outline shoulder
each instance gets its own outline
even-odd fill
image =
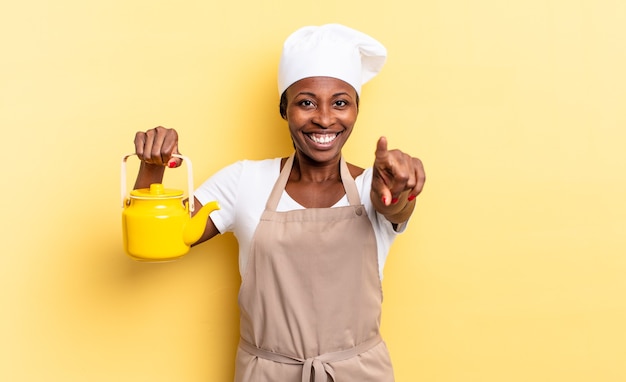
[[[354,179],[355,179],[363,174],[365,169],[350,163],[347,163],[348,168],[350,173]]]
[[[268,187],[274,184],[280,173],[281,158],[272,158],[274,159],[254,160],[241,160],[225,167],[213,176],[211,180],[216,186],[239,197],[245,197]]]
[[[280,158],[257,160],[240,160],[224,167],[204,182],[200,188],[200,193],[204,192],[227,194],[231,197],[237,194],[241,191],[269,182],[273,182],[278,176],[280,168]]]
[[[370,192],[372,180],[372,168],[366,168],[364,169],[360,169],[360,173],[356,176],[353,174],[356,186],[361,196],[362,202],[366,205],[371,204],[370,197]]]
[[[203,205],[210,201],[215,200],[219,202],[221,208],[211,214],[211,218],[220,233],[237,230],[240,226],[250,227],[251,221],[257,221],[264,208],[265,202],[280,172],[280,158],[260,160],[240,160],[224,167],[208,179],[196,190],[195,195]]]
[[[284,159],[282,158],[271,158],[273,159],[255,160],[243,160],[236,163],[240,168],[241,176],[246,178],[275,180],[279,175]]]
[[[247,159],[238,161],[224,167],[216,173],[216,175],[225,174],[243,176],[251,174],[262,175],[266,175],[269,173],[275,172],[280,170],[280,166],[281,158],[271,158],[273,159],[255,160],[247,160]]]

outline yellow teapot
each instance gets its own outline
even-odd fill
[[[139,261],[156,262],[173,260],[181,257],[189,251],[191,245],[199,239],[204,232],[209,214],[219,208],[219,204],[215,201],[210,202],[205,205],[193,216],[194,208],[193,183],[191,161],[186,157],[177,154],[173,155],[184,160],[188,171],[188,185],[189,195],[188,202],[183,203],[183,190],[167,189],[161,184],[151,184],[149,188],[132,190],[129,197],[126,192],[126,162],[129,157],[136,154],[130,154],[123,157],[122,163],[121,180],[122,187],[121,191],[123,211],[122,216],[123,240],[125,252],[132,258]]]

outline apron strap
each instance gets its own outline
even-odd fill
[[[265,209],[271,211],[275,211],[283,191],[284,190],[289,177],[294,160],[295,152],[288,157],[288,158],[282,169],[278,178],[267,201]]]
[[[359,193],[354,180],[352,176],[349,171],[347,164],[343,156],[342,155],[340,162],[340,173],[342,180],[343,185],[347,195],[350,206],[358,206],[362,205]]]
[[[318,356],[306,359],[303,359],[265,350],[257,347],[253,345],[241,338],[239,345],[240,348],[254,356],[275,362],[293,365],[302,365],[302,382],[311,382],[311,376],[314,371],[314,382],[327,382],[327,377],[330,377],[332,382],[336,382],[334,371],[329,363],[343,361],[357,356],[368,351],[383,341],[379,333],[377,335],[352,348],[335,352],[322,354]]]
[[[282,193],[286,186],[294,162],[295,152],[288,157],[288,158],[284,165],[268,199],[266,206],[266,210],[275,211],[278,205]],[[343,155],[340,160],[340,175],[350,206],[358,206],[362,205],[356,184],[350,173],[346,162]]]

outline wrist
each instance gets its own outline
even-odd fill
[[[375,209],[389,221],[395,224],[399,224],[408,220],[414,209],[416,202],[415,198],[409,198],[409,191],[402,192],[398,197],[393,199],[387,203],[382,196],[378,194],[373,190],[371,190],[371,199]]]
[[[165,167],[161,165],[151,164],[142,161],[140,165],[139,172],[135,184],[135,189],[140,188],[148,188],[151,184],[156,183],[162,183]]]

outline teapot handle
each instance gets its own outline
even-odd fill
[[[176,154],[172,154],[172,157],[180,158],[186,163],[188,175],[187,177],[188,181],[188,190],[189,200],[188,202],[190,215],[192,215],[195,209],[195,200],[193,192],[193,176],[192,165],[191,160],[187,157],[182,155]],[[127,178],[126,163],[127,159],[131,156],[136,155],[135,153],[131,154],[128,154],[123,157],[121,165],[121,203],[123,208],[127,194],[126,183],[127,181],[126,176]]]

